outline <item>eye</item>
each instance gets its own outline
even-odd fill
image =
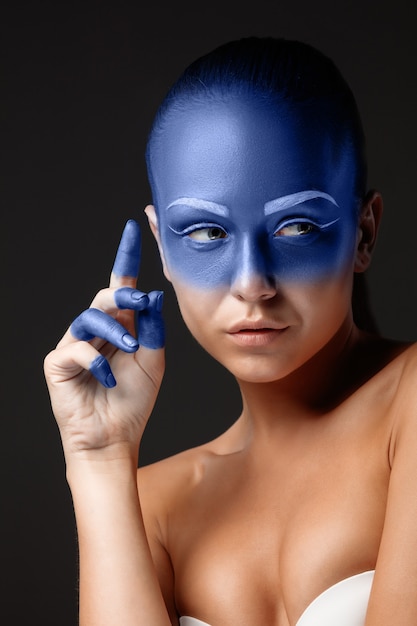
[[[194,230],[188,234],[189,237],[197,241],[204,242],[216,240],[223,239],[227,237],[227,233],[221,228],[217,226],[201,228]]]
[[[292,222],[294,223],[285,224],[274,233],[274,236],[296,237],[310,234],[316,231],[316,227],[312,223],[308,222]]]

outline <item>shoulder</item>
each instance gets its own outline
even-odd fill
[[[141,504],[144,515],[149,521],[156,520],[160,529],[167,525],[168,517],[178,510],[188,506],[189,502],[193,500],[201,485],[210,480],[211,470],[224,455],[220,451],[216,440],[206,444],[186,450],[170,457],[138,469],[138,487]]]
[[[138,468],[138,486],[142,493],[151,495],[156,489],[160,495],[165,498],[168,503],[173,500],[178,501],[188,497],[190,493],[196,490],[203,482],[210,480],[213,468],[223,464],[241,450],[242,444],[239,434],[239,418],[228,429],[216,438],[201,445],[193,447],[151,464]]]
[[[412,343],[407,345],[405,349],[400,353],[399,360],[402,366],[403,379],[406,383],[411,375],[415,383],[415,377],[417,373],[417,342]]]
[[[398,343],[390,342],[388,349],[388,356],[386,364],[375,378],[379,382],[375,387],[378,393],[375,402],[385,394],[388,402],[385,408],[389,416],[392,432],[392,443],[395,444],[400,433],[406,428],[412,427],[417,429],[417,343]]]
[[[199,485],[205,474],[205,468],[213,454],[205,445],[179,453],[160,461],[139,468],[137,473],[138,491],[142,515],[149,547],[163,595],[173,623],[177,622],[174,598],[175,594],[175,578],[171,554],[173,526],[177,511],[186,508],[190,495]]]
[[[378,396],[382,394],[387,396],[392,407],[404,397],[404,389],[409,388],[415,390],[417,396],[417,385],[415,385],[417,378],[417,342],[409,343],[395,341],[388,339],[373,337],[365,339],[358,352],[355,366],[360,371],[363,366],[365,383],[369,381],[370,385],[359,385],[365,391],[369,389],[371,393],[377,392]]]
[[[404,350],[396,359],[397,363],[398,373],[396,388],[392,404],[392,411],[394,419],[393,423],[392,442],[392,449],[391,453],[393,461],[398,452],[404,450],[404,453],[417,451],[417,343],[413,343]]]
[[[368,616],[372,624],[417,623],[417,595],[415,591],[415,583],[417,555],[417,500],[416,496],[417,468],[417,344],[412,344],[405,348],[391,363],[395,373],[392,379],[395,383],[395,390],[391,400],[392,427],[389,454],[390,476],[382,538],[379,551],[376,575],[368,611]]]
[[[187,450],[151,464],[142,467],[138,469],[138,481],[139,489],[144,492],[151,491],[157,486],[160,494],[170,498],[178,498],[184,490],[192,489],[195,485],[199,483],[213,454],[208,444]]]
[[[409,365],[417,363],[417,342],[403,342],[391,340],[382,340],[385,344],[391,347],[392,353],[392,362],[397,361],[404,365]]]
[[[387,459],[392,470],[395,458],[398,464],[399,452],[402,458],[417,451],[417,343],[402,343],[384,339],[375,339],[365,343],[359,354],[359,361],[363,362],[369,359],[371,364],[371,376],[358,389],[356,395],[356,401],[368,410],[368,415],[373,415],[374,419],[368,421],[374,436],[378,429],[386,441],[388,453]]]
[[[393,409],[397,422],[400,423],[412,413],[416,414],[417,404],[417,343],[414,343],[406,345],[393,360],[390,364],[391,369],[393,372],[392,380],[395,381],[395,391],[392,403]]]

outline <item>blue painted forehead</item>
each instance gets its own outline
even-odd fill
[[[166,203],[164,199],[173,181],[188,179],[198,181],[198,188],[204,193],[202,181],[206,179],[210,196],[216,184],[220,196],[224,177],[224,186],[233,189],[236,171],[239,172],[239,186],[243,181],[247,190],[255,191],[256,187],[262,186],[273,189],[274,179],[287,178],[289,184],[288,193],[308,188],[315,188],[317,181],[334,179],[335,186],[347,190],[351,200],[344,196],[350,205],[358,206],[360,202],[355,192],[356,167],[355,152],[349,137],[329,123],[311,112],[310,108],[302,105],[290,106],[285,102],[270,102],[253,94],[230,94],[208,100],[189,100],[178,107],[172,107],[165,116],[164,123],[155,132],[149,143],[148,163],[154,203],[158,211]],[[223,166],[217,167],[220,161],[230,168],[230,177],[225,176]],[[242,171],[248,172],[246,178],[242,179]]]
[[[351,144],[352,160],[356,168],[356,194],[362,198],[366,190],[366,166],[364,137],[360,117],[354,97],[349,86],[332,60],[315,48],[302,42],[270,37],[249,37],[226,43],[197,59],[187,67],[168,92],[157,112],[150,132],[146,155],[149,179],[153,192],[154,186],[151,155],[164,128],[173,120],[178,112],[186,110],[192,103],[196,105],[225,101],[231,97],[246,101],[250,98],[256,99],[258,103],[283,104],[293,109],[302,108],[310,113],[311,119],[320,120],[326,131],[336,138],[343,136]]]
[[[351,156],[344,142],[339,144],[299,109],[283,107],[278,112],[276,107],[241,97],[209,103],[188,103],[187,107],[173,114],[163,129],[151,155],[160,238],[170,275],[202,289],[233,286],[245,270],[245,281],[253,275],[262,273],[275,281],[317,281],[336,274],[351,264],[357,225],[354,207],[354,169]]]

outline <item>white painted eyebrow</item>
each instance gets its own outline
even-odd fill
[[[227,216],[229,212],[228,208],[224,205],[218,204],[214,202],[204,200],[196,198],[181,197],[177,199],[172,202],[167,206],[167,210],[174,206],[179,205],[184,205],[199,209],[204,209],[221,216]]]
[[[307,190],[287,195],[267,202],[264,206],[265,215],[269,215],[277,211],[283,210],[307,201],[318,198],[322,198],[329,201],[336,206],[338,205],[334,198],[327,193],[315,190]]]

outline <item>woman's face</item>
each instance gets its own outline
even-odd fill
[[[301,113],[283,109],[279,113],[269,105],[240,100],[224,103],[190,104],[188,109],[172,116],[153,148],[151,159],[158,219],[159,241],[167,277],[172,281],[186,323],[199,342],[238,377],[260,380],[282,377],[303,363],[325,345],[343,324],[351,325],[350,300],[358,231],[354,193],[354,164],[343,148],[306,122]]]

